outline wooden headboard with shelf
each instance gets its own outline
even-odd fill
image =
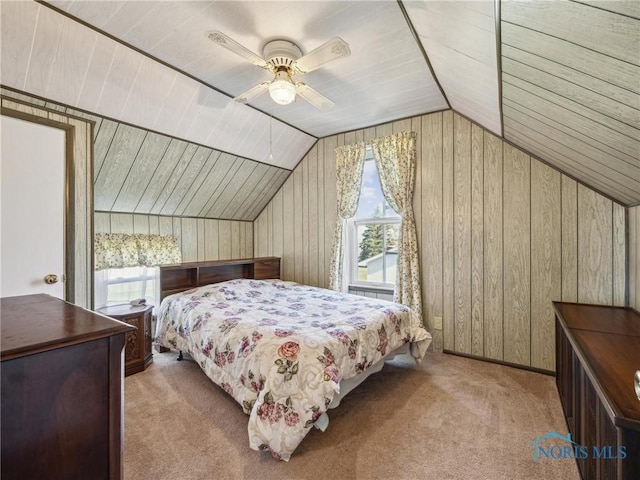
[[[201,286],[240,278],[259,279],[280,279],[280,257],[261,257],[257,258],[234,260],[225,260],[205,262],[195,262],[160,266],[160,300],[171,294],[177,293]]]

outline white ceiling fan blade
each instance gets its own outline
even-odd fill
[[[264,82],[257,85],[245,92],[235,97],[234,100],[240,103],[247,104],[253,99],[261,94],[268,89],[270,82]]]
[[[242,57],[255,65],[267,69],[271,68],[265,60],[254,53],[229,37],[221,32],[217,31],[211,31],[207,33],[207,37],[215,43],[226,48],[232,52]]]
[[[329,41],[313,50],[294,62],[294,68],[299,73],[307,73],[312,71],[333,60],[343,57],[349,56],[351,52],[347,43],[339,37],[335,37]]]
[[[334,106],[334,102],[320,93],[316,90],[301,82],[297,82],[296,85],[296,93],[301,97],[312,105],[320,110],[325,111],[331,110]]]

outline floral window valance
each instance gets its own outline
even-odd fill
[[[164,236],[159,235],[139,234],[97,233],[95,237],[94,246],[96,271],[111,268],[122,268],[138,266],[144,266],[151,267],[159,265],[181,263],[181,252],[175,236],[169,235]]]

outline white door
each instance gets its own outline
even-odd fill
[[[45,293],[64,299],[64,268],[65,142],[65,130],[2,115],[0,119],[1,143],[0,169],[1,185],[1,216],[0,297],[38,293]],[[58,282],[49,284],[44,280],[46,275],[55,275]]]

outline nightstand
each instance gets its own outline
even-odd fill
[[[137,330],[126,334],[125,349],[125,376],[133,374],[144,370],[152,361],[152,344],[151,325],[153,305],[131,306],[127,304],[125,305],[109,306],[96,310],[102,314],[131,325],[137,328]]]

